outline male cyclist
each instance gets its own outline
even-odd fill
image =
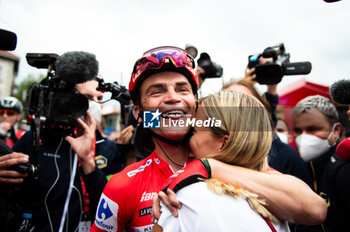
[[[107,184],[101,196],[92,231],[145,231],[151,231],[153,227],[151,220],[152,198],[161,188],[165,181],[174,173],[190,162],[186,139],[190,134],[190,128],[180,126],[184,120],[194,114],[197,102],[197,89],[198,81],[194,69],[194,61],[184,50],[174,47],[160,47],[145,52],[142,58],[136,62],[129,85],[129,89],[134,105],[134,113],[139,122],[143,121],[142,117],[152,111],[151,121],[155,118],[159,117],[160,124],[153,122],[161,127],[150,129],[155,145],[155,149],[151,155],[145,159],[126,167],[123,171],[113,176]],[[264,198],[270,206],[271,211],[284,220],[295,220],[310,224],[322,221],[326,213],[326,203],[303,183],[295,178],[286,175],[259,173],[242,168],[225,165],[216,161],[210,162],[212,175],[219,175],[223,181],[233,181]],[[167,126],[170,121],[174,122],[171,127]],[[225,169],[224,173],[219,170]],[[294,186],[293,190],[289,186]]]
[[[0,125],[0,139],[4,141],[7,146],[12,147],[18,140],[24,133],[24,131],[20,130],[15,131],[15,127],[16,123],[20,121],[23,107],[21,102],[17,99],[13,97],[6,97],[0,100],[0,118],[2,119]]]

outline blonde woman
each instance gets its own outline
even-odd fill
[[[233,91],[220,91],[201,100],[196,116],[196,120],[203,120],[212,119],[221,120],[221,126],[207,128],[203,127],[195,127],[189,144],[193,154],[196,158],[212,158],[231,165],[240,166],[263,172],[268,170],[267,157],[272,141],[273,134],[269,118],[265,108],[255,97],[246,94]],[[166,207],[162,207],[162,214],[157,224],[166,231],[289,231],[287,224],[277,219],[264,207],[265,203],[262,199],[258,199],[257,195],[243,189],[238,185],[228,185],[215,179],[209,179],[198,182],[188,178],[184,181],[181,175],[186,175],[186,168],[190,169],[192,162],[172,181],[177,182],[176,178],[187,185],[176,192],[176,197],[183,204],[176,219]]]

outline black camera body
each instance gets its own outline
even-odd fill
[[[203,78],[201,79],[212,78],[217,78],[222,76],[223,74],[223,69],[220,65],[213,62],[212,61],[208,53],[202,53],[201,52],[200,57],[197,61],[198,65],[199,66],[205,71],[204,75],[200,76]]]
[[[43,79],[40,83],[34,83],[30,88],[27,95],[26,104],[26,108],[28,115],[28,120],[30,124],[36,118],[40,118],[40,128],[43,132],[47,130],[54,134],[65,135],[72,135],[76,126],[76,118],[83,116],[88,108],[88,99],[83,95],[75,91],[75,83],[69,83],[61,77],[56,74],[56,65],[55,63],[58,56],[57,54],[47,53],[28,53],[26,56],[27,62],[32,66],[39,68],[47,68],[48,72],[47,77]]]
[[[27,173],[29,177],[30,177],[34,178],[38,176],[38,165],[33,164],[29,162],[28,163],[15,165],[16,166],[12,166],[8,169],[17,171],[21,173]],[[4,143],[0,140],[0,156],[1,156],[12,153],[13,152],[11,148],[9,147]]]
[[[99,78],[98,77],[99,86],[98,84],[97,90],[104,92],[109,92],[112,94],[110,98],[116,100],[120,102],[121,106],[129,105],[130,103],[131,98],[129,92],[125,87],[126,86],[119,85],[118,82],[109,83],[105,83],[103,79]]]
[[[248,58],[248,69],[255,68],[256,80],[259,84],[278,84],[282,79],[283,75],[297,75],[308,74],[311,72],[312,66],[310,62],[295,62],[291,63],[289,59],[290,59],[290,54],[285,52],[285,48],[283,43],[282,43],[275,46],[266,48],[261,54],[250,55]],[[272,62],[261,64],[259,62],[259,57],[268,58],[272,58]]]

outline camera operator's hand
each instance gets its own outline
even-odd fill
[[[257,83],[256,79],[255,81],[256,75],[255,73],[254,75],[255,69],[255,68],[250,69],[247,67],[245,71],[245,75],[244,79],[249,82],[249,83],[253,85]],[[274,84],[272,85],[267,85],[267,92],[271,94],[277,94],[277,85],[279,84]]]
[[[129,144],[130,141],[132,137],[134,129],[133,125],[129,125],[128,127],[124,128],[121,132],[119,138],[118,136],[117,144]]]
[[[24,179],[22,179],[28,175],[25,173],[21,173],[13,170],[9,170],[9,167],[20,164],[24,164],[28,162],[29,160],[29,156],[22,153],[17,153],[15,152],[10,154],[4,155],[0,157],[0,183],[8,183],[17,184],[22,183]]]
[[[250,69],[247,67],[245,71],[245,75],[244,79],[252,85],[255,86],[253,85],[257,83],[256,79],[255,68],[252,68]]]
[[[88,110],[85,116],[84,121],[78,117],[77,121],[82,126],[78,130],[78,134],[76,138],[69,136],[65,138],[71,145],[74,150],[77,154],[80,162],[83,168],[84,174],[89,174],[95,170],[95,162],[91,148],[95,137],[96,123],[89,111]]]
[[[267,91],[265,91],[271,94],[275,94],[273,95],[277,94],[277,84],[272,84],[274,85],[267,85]],[[266,58],[260,57],[259,59],[259,63],[262,64],[269,63],[273,62],[273,58]]]

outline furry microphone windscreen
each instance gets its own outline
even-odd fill
[[[58,57],[55,64],[56,68],[56,74],[63,80],[68,83],[74,84],[83,83],[87,81],[91,80],[97,77],[98,71],[98,62],[96,59],[95,55],[87,52],[79,51],[73,51],[71,52],[67,52]]]

